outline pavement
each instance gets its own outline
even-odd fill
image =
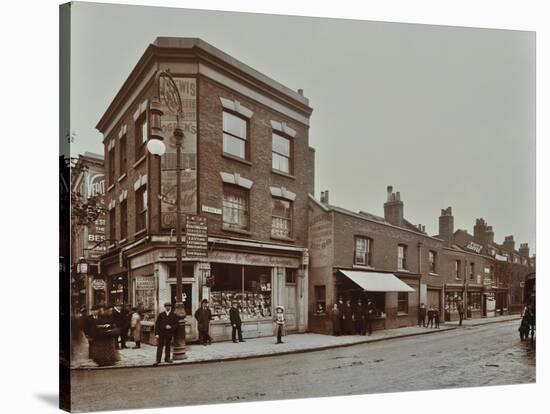
[[[195,344],[187,345],[187,359],[170,363],[161,363],[160,367],[181,364],[187,364],[226,361],[316,351],[334,348],[350,346],[358,344],[383,341],[393,339],[420,335],[424,335],[494,323],[511,321],[520,319],[520,315],[508,315],[489,318],[464,320],[461,327],[457,321],[448,322],[441,324],[439,329],[419,327],[411,327],[374,331],[371,336],[350,335],[346,336],[332,336],[313,333],[293,334],[283,337],[283,344],[276,344],[275,337],[268,337],[249,339],[245,342],[236,344],[230,341],[216,342],[207,346]],[[140,350],[131,348],[120,350],[120,359],[114,366],[100,367],[87,356],[87,344],[83,344],[76,351],[70,368],[76,370],[94,370],[152,366],[155,361],[156,347],[142,343]],[[130,341],[128,345],[134,345]]]

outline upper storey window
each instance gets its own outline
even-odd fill
[[[248,141],[247,137],[248,123],[246,120],[231,113],[224,111],[223,114],[223,152],[242,159],[249,160]]]

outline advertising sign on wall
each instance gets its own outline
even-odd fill
[[[175,82],[182,100],[183,111],[183,118],[180,122],[184,135],[181,156],[183,170],[181,174],[181,208],[182,214],[197,214],[197,184],[196,165],[197,147],[196,82],[195,78],[174,78]],[[175,228],[176,192],[176,148],[173,133],[176,126],[176,114],[171,111],[164,102],[165,91],[170,90],[165,87],[167,81],[161,77],[161,101],[163,113],[161,120],[162,133],[166,146],[166,153],[161,159],[162,176],[161,181],[161,228]]]

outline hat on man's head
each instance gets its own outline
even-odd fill
[[[276,306],[275,310],[280,309],[284,312],[284,307],[280,305],[279,305],[277,306]]]
[[[172,305],[172,303],[170,302],[165,302],[164,305],[166,307],[171,307]]]
[[[204,303],[208,303],[208,300],[207,299],[203,299],[201,303],[204,304]]]

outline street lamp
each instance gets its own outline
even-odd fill
[[[84,278],[85,294],[85,306],[87,311],[91,310],[91,296],[89,278],[88,269],[88,265],[87,261],[85,257],[81,256],[77,265],[77,273],[80,277]]]
[[[181,154],[184,134],[180,123],[183,116],[183,107],[180,95],[173,77],[169,70],[161,70],[156,73],[154,85],[155,90],[151,102],[150,110],[151,122],[151,131],[147,146],[148,151],[153,155],[160,158],[166,152],[166,147],[163,141],[161,122],[163,111],[161,105],[160,80],[165,78],[163,98],[166,105],[171,112],[176,114],[176,125],[173,134],[175,140],[176,156],[176,272],[176,300],[174,313],[178,316],[179,321],[174,340],[173,360],[186,360],[185,331],[185,310],[182,298],[182,249],[183,251],[181,220],[181,173],[183,169],[182,165]]]

